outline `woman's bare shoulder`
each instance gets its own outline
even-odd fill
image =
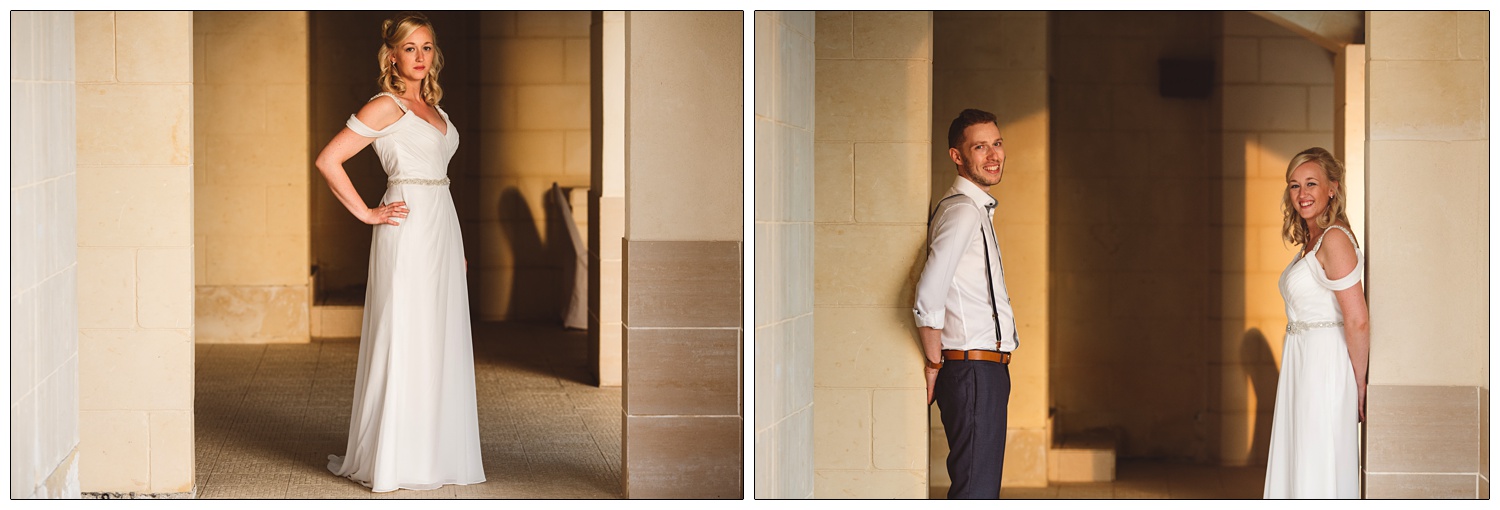
[[[396,122],[405,114],[390,96],[380,95],[373,98],[362,107],[356,115],[359,121],[372,129],[381,130]]]
[[[1323,234],[1323,238],[1317,254],[1319,261],[1330,275],[1335,274],[1343,275],[1354,269],[1358,262],[1355,244],[1351,238],[1344,230],[1330,227]]]

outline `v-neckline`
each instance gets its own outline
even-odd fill
[[[422,123],[437,131],[441,136],[446,137],[448,133],[442,129],[421,117],[420,115],[416,114],[414,110],[408,108],[406,113],[415,117]],[[445,128],[452,128],[448,124],[447,119],[443,117],[442,113],[439,111],[439,117],[443,120]],[[434,106],[435,112],[437,110]]]
[[[398,105],[403,109],[404,115],[412,115],[419,119],[422,123],[427,125],[439,133],[444,138],[446,138],[451,127],[450,123],[437,106],[432,107],[442,120],[444,124],[444,129],[439,129],[437,126],[416,114],[414,110],[408,105],[408,101],[393,94],[385,93],[381,95],[388,95],[397,101]]]

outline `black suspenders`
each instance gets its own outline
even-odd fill
[[[988,242],[984,232],[983,223],[980,223],[979,228],[984,251],[985,271],[989,299],[992,309],[992,318],[995,328],[998,350],[1003,336],[998,319],[998,307],[994,291],[992,272],[988,254]],[[928,221],[929,225],[944,201],[955,197],[964,196],[961,194],[955,194],[941,199],[930,215]],[[1018,332],[1013,339],[1019,348]]]

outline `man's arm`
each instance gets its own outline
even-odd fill
[[[940,209],[932,222],[927,260],[917,283],[914,307],[915,322],[918,327],[940,330],[944,327],[946,300],[952,285],[960,258],[971,243],[977,231],[980,212],[975,208],[956,203]]]
[[[934,393],[935,381],[942,361],[941,348],[941,330],[928,327],[919,327],[918,331],[926,363],[924,370],[927,386],[927,403],[930,405],[934,399]]]
[[[946,301],[961,256],[971,242],[979,220],[977,208],[954,204],[938,211],[931,227],[931,238],[927,260],[916,288],[916,297],[913,310],[923,353],[929,405],[933,400],[935,382],[938,369],[934,365],[942,361],[941,352],[941,330],[944,326]]]

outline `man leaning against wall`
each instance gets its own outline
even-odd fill
[[[1019,344],[1016,323],[1004,279],[1003,261],[993,227],[996,201],[988,191],[1001,181],[1005,160],[1003,141],[995,115],[980,110],[966,109],[949,125],[949,153],[958,173],[951,188],[944,195],[929,218],[928,257],[917,285],[914,312],[926,365],[926,377],[929,405],[936,399],[950,449],[946,464],[952,481],[948,499],[995,499],[999,497],[1004,459],[1010,380],[1008,368],[1012,352]]]

